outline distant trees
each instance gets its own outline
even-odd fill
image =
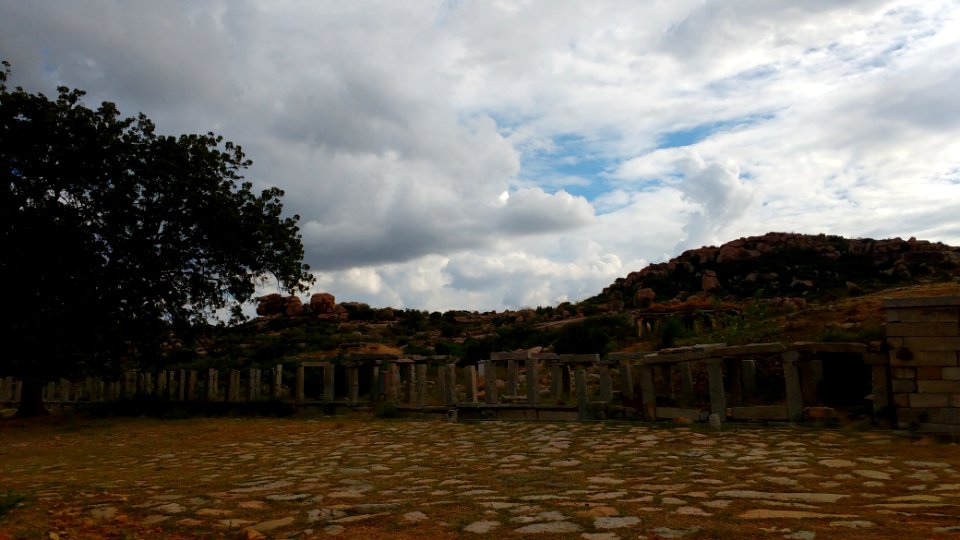
[[[115,105],[106,101],[95,110],[82,105],[83,91],[59,87],[56,99],[7,87],[10,65],[4,61],[0,83],[0,280],[5,286],[5,303],[10,319],[2,327],[4,371],[24,378],[22,416],[42,413],[41,384],[44,379],[114,369],[126,362],[138,362],[159,356],[177,339],[188,339],[192,329],[214,317],[242,318],[241,305],[252,297],[257,281],[270,276],[290,291],[305,291],[313,279],[304,263],[297,216],[282,217],[281,190],[273,187],[255,195],[249,182],[240,183],[242,171],[251,165],[239,147],[214,134],[170,136],[156,135],[154,124],[144,115],[123,119]]]

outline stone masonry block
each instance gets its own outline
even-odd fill
[[[909,398],[910,394],[908,393],[894,393],[893,397],[894,405],[899,408],[904,408],[910,406]]]
[[[936,337],[940,336],[953,337],[960,336],[960,324],[953,322],[947,323],[888,323],[886,327],[886,335],[892,337]]]
[[[941,369],[942,375],[942,379],[947,380],[960,380],[960,367],[945,367]]]
[[[892,368],[892,377],[895,379],[915,379],[917,375],[916,368]]]
[[[948,407],[950,399],[950,394],[934,394],[912,393],[907,395],[909,396],[909,407],[914,408],[925,408]]]
[[[960,394],[960,381],[936,380],[919,380],[917,383],[919,393],[939,394]]]
[[[926,409],[917,409],[901,408],[896,410],[896,418],[898,423],[902,425],[908,425],[912,423],[920,422],[922,418],[926,415]]]
[[[928,410],[928,421],[932,423],[949,424],[960,424],[960,409],[956,408],[935,408]]]
[[[949,403],[951,407],[960,407],[960,394],[955,394],[950,396],[950,401]]]
[[[945,368],[938,366],[924,366],[916,368],[916,378],[919,380],[939,380],[943,379],[942,373]]]
[[[898,393],[911,393],[917,391],[917,382],[913,380],[909,379],[895,379],[891,381],[892,391]]]
[[[903,346],[914,351],[960,351],[960,337],[903,337]]]
[[[956,307],[932,307],[928,308],[902,309],[886,309],[886,318],[888,323],[957,323],[960,319],[960,310]]]
[[[921,432],[927,432],[941,434],[953,434],[960,433],[960,425],[956,424],[941,424],[928,422],[926,423],[921,423],[917,429]]]
[[[890,359],[892,367],[908,367],[931,366],[958,367],[956,351],[916,351],[908,349],[890,351]]]

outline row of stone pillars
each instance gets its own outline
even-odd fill
[[[214,367],[202,372],[194,370],[164,370],[156,373],[131,371],[124,372],[120,380],[114,381],[87,377],[78,383],[64,378],[57,381],[50,381],[44,386],[42,396],[46,403],[98,402],[149,396],[174,401],[252,401],[269,397],[278,399],[284,396],[282,382],[283,366],[279,364],[271,369],[270,386],[267,392],[263,393],[262,370],[255,368],[246,370],[246,385],[241,382],[242,370],[226,370],[226,379],[221,386],[219,379],[220,371]],[[0,401],[20,402],[19,381],[12,381],[11,377],[0,379]],[[8,397],[6,390],[9,385],[13,389]]]
[[[788,350],[779,343],[729,347],[724,345],[697,346],[666,353],[612,353],[610,359],[624,364],[627,371],[633,367],[639,370],[643,419],[652,420],[682,411],[688,413],[697,405],[692,368],[696,363],[703,363],[706,368],[709,398],[709,415],[717,414],[722,421],[727,419],[728,405],[745,405],[757,396],[757,365],[754,356],[767,355],[779,355],[782,364],[785,392],[785,412],[781,415],[770,408],[764,412],[780,419],[799,420],[803,417],[804,392],[798,368],[800,354],[795,350]],[[665,387],[661,396],[671,403],[676,403],[679,407],[658,407],[655,379],[657,369]],[[675,378],[679,380],[679,393],[675,383]]]

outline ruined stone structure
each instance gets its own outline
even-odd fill
[[[960,297],[917,298],[891,299],[885,302],[887,325],[887,340],[893,406],[898,427],[937,432],[960,433]]]
[[[960,433],[960,296],[886,300],[887,334],[885,343],[765,343],[735,346],[708,344],[649,352],[615,352],[602,359],[596,354],[569,355],[524,351],[494,353],[476,364],[443,356],[407,357],[391,353],[363,353],[326,357],[307,356],[273,366],[265,378],[260,369],[232,370],[172,370],[148,373],[126,372],[116,381],[92,379],[48,381],[43,397],[47,403],[65,405],[149,396],[171,401],[244,402],[266,399],[287,400],[298,405],[353,408],[386,405],[415,414],[441,413],[454,417],[558,420],[607,419],[672,420],[682,422],[711,421],[797,421],[828,418],[843,409],[892,418],[898,428],[929,432]],[[0,378],[0,404],[14,404],[20,401],[21,383],[9,376]]]

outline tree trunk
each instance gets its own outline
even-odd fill
[[[43,400],[43,383],[39,379],[32,377],[27,377],[23,379],[21,394],[21,400],[16,415],[17,417],[24,418],[42,416],[50,414],[44,405]]]

